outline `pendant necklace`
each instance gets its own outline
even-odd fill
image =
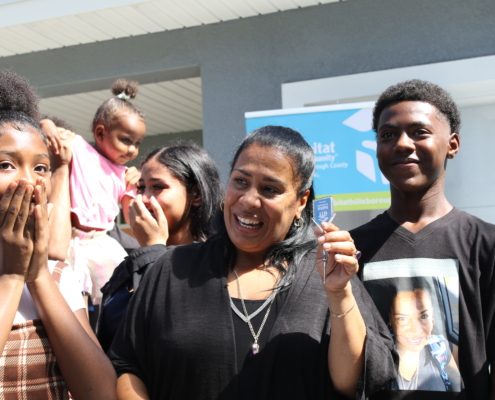
[[[246,306],[241,292],[239,280],[239,277],[234,267],[233,272],[236,278],[238,292],[239,296],[242,306],[244,315],[240,318],[246,322],[249,328],[251,334],[254,340],[251,346],[252,355],[259,354],[260,348],[258,341],[271,309],[271,307],[274,302],[274,298],[278,291],[278,288],[273,292],[271,296],[267,299],[259,309],[250,315],[248,314]],[[268,303],[267,310],[263,318],[259,329],[257,333],[255,331],[251,322],[251,318],[259,313],[261,309],[265,308]],[[231,299],[230,301],[232,309],[239,315],[240,314]]]

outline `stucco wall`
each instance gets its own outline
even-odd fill
[[[203,87],[203,144],[217,162],[224,180],[228,170],[228,163],[234,148],[244,135],[243,113],[248,111],[280,108],[282,83],[480,56],[495,54],[495,2],[491,0],[350,0],[342,2],[211,25],[53,50],[0,59],[0,68],[9,67],[28,77],[43,95],[49,96],[79,92],[82,88],[93,89],[106,88],[115,76],[135,77],[144,83],[156,80],[201,75]]]

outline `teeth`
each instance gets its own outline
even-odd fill
[[[241,225],[248,228],[253,228],[258,226],[261,225],[261,222],[254,220],[253,220],[246,218],[240,217],[238,216],[237,218]]]

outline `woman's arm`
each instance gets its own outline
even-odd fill
[[[331,330],[330,343],[328,353],[328,361],[331,378],[335,388],[342,393],[349,397],[355,397],[357,386],[363,372],[364,366],[364,356],[366,332],[366,328],[350,286],[349,281],[349,287],[341,292],[334,292],[328,294],[331,319]]]
[[[364,358],[366,334],[365,324],[353,294],[350,279],[358,272],[358,261],[356,257],[357,252],[353,242],[348,232],[340,231],[334,224],[323,224],[325,232],[319,239],[318,254],[322,255],[317,262],[317,267],[321,274],[328,299],[331,319],[331,332],[328,353],[328,361],[330,376],[334,386],[338,391],[349,397],[355,397],[357,386],[364,369]],[[324,269],[323,263],[328,263]],[[327,276],[322,276],[324,270]]]
[[[36,305],[63,376],[68,385],[71,392],[76,399],[115,399],[115,383],[116,377],[112,365],[97,343],[93,334],[89,334],[83,327],[84,321],[80,322],[76,316],[70,309],[47,269],[43,268],[39,273],[36,279],[27,284]]]
[[[130,373],[127,373],[120,376],[117,381],[117,396],[118,400],[145,400],[149,399],[148,393],[146,388],[142,380],[135,375]]]

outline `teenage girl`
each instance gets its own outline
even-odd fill
[[[204,241],[213,233],[214,223],[221,200],[221,192],[218,173],[214,163],[205,150],[193,144],[182,143],[156,149],[147,156],[141,166],[141,176],[138,183],[138,194],[129,209],[129,219],[134,235],[142,247],[134,251],[115,271],[111,279],[103,289],[104,296],[102,304],[102,311],[97,330],[100,341],[104,350],[108,350],[117,327],[126,309],[130,291],[136,289],[135,275],[131,271],[138,271],[138,277],[166,250],[164,246],[186,244],[196,241]]]
[[[126,168],[125,164],[137,157],[146,129],[143,115],[130,101],[137,94],[137,83],[119,79],[112,86],[113,97],[105,101],[97,110],[92,123],[92,130],[94,138],[94,145],[90,145],[80,135],[75,135],[72,145],[72,157],[70,167],[70,185],[71,219],[73,228],[71,245],[69,249],[68,260],[78,277],[82,291],[91,295],[92,304],[99,304],[102,296],[100,289],[110,277],[114,269],[124,258],[127,254],[123,247],[106,233],[113,228],[115,219],[120,211],[121,205],[125,215],[130,202],[134,196],[138,173],[135,168]]]
[[[50,161],[47,140],[40,128],[36,96],[26,81],[12,72],[0,71],[0,322],[0,398],[47,399],[69,399],[69,389],[73,399],[115,399],[115,374],[110,363],[98,345],[87,320],[82,297],[74,288],[76,284],[71,271],[62,264],[48,263],[48,239],[49,233],[47,203],[47,197],[50,192]]]

